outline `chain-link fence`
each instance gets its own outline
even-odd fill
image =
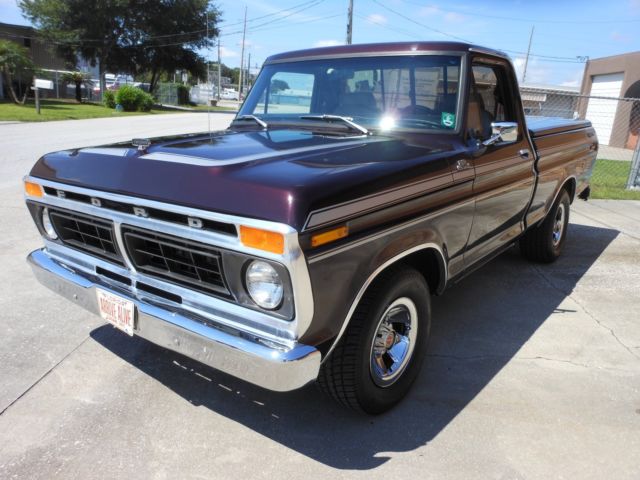
[[[590,120],[598,135],[599,149],[597,160],[591,178],[592,198],[633,199],[640,199],[640,98],[616,98],[580,95],[577,91],[522,87],[521,92],[524,108],[527,115],[583,119]]]

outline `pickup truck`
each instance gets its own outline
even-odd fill
[[[431,321],[430,295],[441,295],[446,288],[516,243],[525,257],[536,262],[553,262],[561,253],[567,234],[570,204],[578,197],[586,199],[599,142],[589,121],[524,117],[515,71],[508,57],[499,51],[461,43],[416,42],[341,46],[283,53],[268,58],[240,110],[227,130],[61,151],[42,156],[25,179],[26,203],[45,244],[27,257],[39,282],[121,329],[261,387],[287,392],[313,381],[342,404],[373,415],[388,410],[406,395],[418,374],[428,347]]]

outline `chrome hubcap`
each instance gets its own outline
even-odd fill
[[[560,203],[556,212],[553,229],[552,237],[553,247],[557,246],[560,242],[562,238],[564,228],[565,218],[565,208],[564,204]]]
[[[415,345],[418,325],[417,320],[417,308],[411,299],[403,297],[394,301],[383,314],[378,324],[371,348],[370,370],[373,381],[380,387],[386,387],[394,383],[400,376],[410,361]]]

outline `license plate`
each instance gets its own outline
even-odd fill
[[[97,296],[101,318],[110,323],[117,328],[132,336],[133,335],[135,316],[135,307],[133,302],[105,291],[97,289]]]

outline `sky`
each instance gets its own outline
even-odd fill
[[[572,86],[580,86],[586,58],[596,58],[640,50],[640,0],[498,0],[425,1],[415,0],[354,0],[353,43],[429,40],[467,41],[480,45],[506,51],[511,57],[521,78],[531,29],[534,28],[530,57],[527,69],[526,83]],[[248,19],[244,55],[251,54],[251,68],[255,73],[269,55],[285,51],[345,43],[348,0],[219,0],[214,2],[221,12],[220,31],[222,62],[234,68],[240,64],[242,37],[242,21],[246,5]],[[14,0],[0,0],[0,22],[27,24]],[[218,58],[215,48],[203,53],[213,61]]]

